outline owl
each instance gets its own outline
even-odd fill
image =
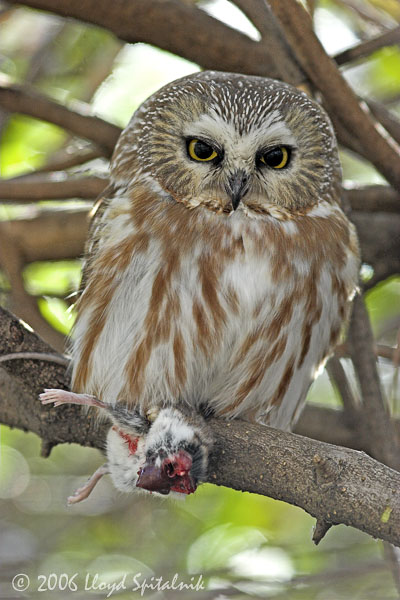
[[[220,72],[202,72],[173,81],[155,93],[139,107],[118,141],[111,163],[111,183],[99,206],[92,227],[72,343],[72,393],[48,389],[42,396],[43,403],[73,402],[97,406],[113,421],[107,439],[107,462],[69,501],[76,502],[87,496],[103,473],[109,472],[116,487],[124,491],[145,490],[163,494],[190,494],[205,477],[212,438],[207,421],[210,416],[255,421],[288,431],[299,417],[309,386],[337,342],[357,285],[360,258],[356,233],[340,207],[341,173],[333,127],[323,109],[303,92],[277,80]]]

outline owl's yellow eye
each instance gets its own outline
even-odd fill
[[[218,155],[214,148],[205,142],[198,139],[191,139],[188,144],[188,153],[190,157],[194,160],[199,161],[210,161],[216,158]]]
[[[279,146],[268,151],[264,153],[260,156],[260,161],[270,167],[276,169],[281,169],[287,166],[289,162],[290,158],[290,148],[283,146]]]

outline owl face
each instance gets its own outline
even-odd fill
[[[312,206],[322,198],[329,199],[337,196],[338,191],[335,187],[340,171],[336,146],[329,119],[320,107],[296,88],[274,80],[215,72],[205,72],[187,77],[167,85],[155,94],[140,107],[118,144],[118,161],[114,161],[112,171],[116,179],[121,176],[121,167],[129,166],[129,172],[147,176],[149,183],[159,187],[166,195],[192,209],[202,207],[223,215],[244,214],[251,217],[268,213],[270,208],[278,206],[294,211]]]

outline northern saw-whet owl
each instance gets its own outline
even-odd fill
[[[218,72],[203,72],[182,78],[163,87],[140,106],[119,139],[111,162],[111,183],[100,203],[92,228],[72,344],[72,388],[75,393],[47,390],[42,396],[42,403],[72,402],[98,406],[113,420],[107,439],[107,463],[69,500],[74,503],[86,497],[102,475],[109,472],[116,487],[127,492],[139,488],[160,493],[191,493],[205,477],[212,439],[206,419],[211,415],[225,419],[242,418],[289,430],[295,424],[314,376],[336,344],[357,286],[359,263],[358,245],[355,230],[340,208],[341,174],[336,142],[330,120],[318,104],[292,86],[270,79]]]

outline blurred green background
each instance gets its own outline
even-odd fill
[[[199,592],[146,590],[145,598],[200,598],[257,597],[295,600],[388,599],[399,597],[383,555],[382,544],[351,528],[339,526],[332,529],[317,549],[311,541],[313,519],[299,509],[270,499],[204,484],[193,496],[176,503],[157,498],[121,495],[105,477],[87,501],[67,509],[65,498],[103,462],[100,452],[73,445],[54,448],[49,459],[40,458],[39,438],[0,425],[0,598],[105,598],[109,590],[85,589],[85,575],[89,574],[88,586],[97,572],[101,578],[96,585],[121,581],[125,573],[127,590],[115,591],[112,597],[139,598],[142,592],[131,593],[133,576],[139,574],[155,585],[157,577],[170,581],[176,572],[180,582],[197,583],[200,574],[206,590]],[[199,69],[196,65],[145,44],[124,45],[109,34],[96,28],[22,8],[7,10],[6,5],[0,12],[0,74],[17,83],[28,83],[49,96],[70,106],[79,101],[89,102],[95,114],[121,126],[126,125],[135,107],[164,83]],[[330,55],[393,27],[400,23],[400,2],[325,1],[315,2],[315,28]],[[1,177],[23,175],[41,167],[60,149],[82,150],[86,143],[73,141],[58,127],[23,116],[1,117]],[[36,298],[42,315],[60,332],[67,334],[73,322],[73,311],[65,298],[78,287],[80,273],[79,260],[33,263],[24,270],[25,289]],[[360,96],[378,99],[400,115],[400,48],[392,45],[345,69],[345,74]],[[366,298],[377,341],[394,346],[400,323],[400,278],[394,277],[371,290]],[[384,181],[371,166],[345,150],[341,154],[345,180],[366,184]],[[203,8],[229,24],[257,38],[257,33],[237,9],[225,0],[199,3]],[[46,202],[28,205],[0,205],[0,220],[24,218],[40,210],[82,206],[82,200]],[[398,372],[388,361],[380,360],[380,370],[387,395],[396,414],[399,401]],[[308,401],[340,405],[340,401],[325,372],[312,386]],[[17,573],[27,573],[31,579],[31,588],[23,594],[12,590],[10,582]],[[107,162],[100,158],[74,170],[85,174],[106,172]],[[0,272],[0,300],[6,304],[10,285]],[[59,590],[65,583],[60,574],[75,575],[71,589]],[[54,574],[39,593],[40,576]],[[344,361],[345,367],[354,385],[351,367]]]

